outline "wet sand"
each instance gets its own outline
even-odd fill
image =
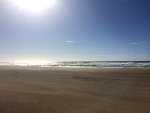
[[[1,66],[0,69],[0,113],[150,113],[150,69],[143,68],[129,69],[112,69],[108,68],[103,69],[81,68],[51,68],[29,67],[15,67]]]

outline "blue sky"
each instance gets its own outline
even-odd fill
[[[64,61],[71,60],[150,60],[150,2],[147,0],[56,0],[57,4],[53,8],[49,8],[41,14],[36,14],[29,12],[21,10],[10,3],[4,0],[0,0],[0,61],[9,60],[39,59],[46,60],[58,61],[66,60]]]

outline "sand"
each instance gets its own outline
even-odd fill
[[[129,69],[114,69],[106,68],[108,69],[76,68],[51,68],[29,67],[15,67],[1,66],[0,69],[0,113],[150,113],[150,69],[143,68]]]

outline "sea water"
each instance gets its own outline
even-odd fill
[[[0,62],[0,65],[3,66],[33,66],[48,67],[70,67],[79,68],[77,67],[82,68],[150,68],[150,61],[70,61],[66,62],[55,62],[39,63],[25,63],[27,62],[20,63],[14,62],[16,63],[10,62]]]

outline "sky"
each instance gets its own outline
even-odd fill
[[[8,0],[1,0],[0,3],[0,61],[35,60],[60,61],[80,61],[78,60],[87,61],[104,61],[113,60],[117,61],[136,60],[142,60],[146,61],[150,60],[150,0],[57,0],[54,6],[48,7],[45,11],[37,13],[29,11],[24,10],[14,5]]]

